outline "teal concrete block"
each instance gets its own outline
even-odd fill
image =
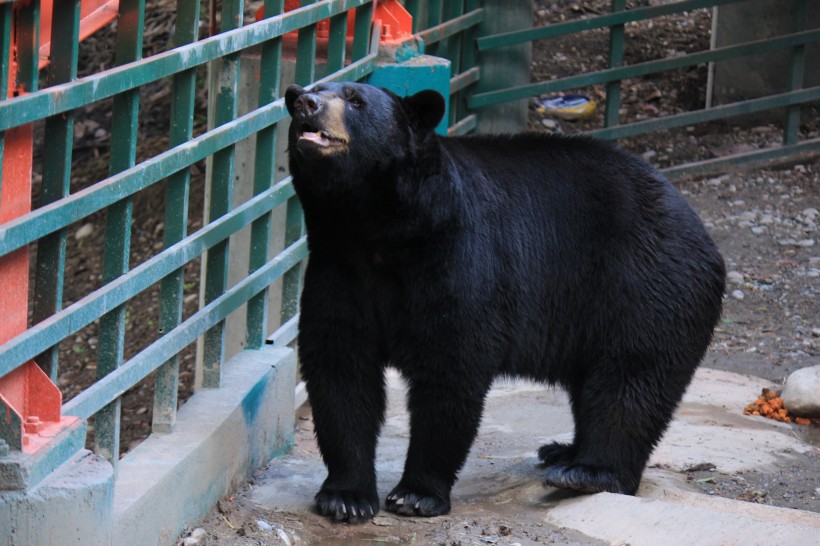
[[[6,456],[0,458],[0,491],[9,490],[25,490],[33,488],[50,474],[55,469],[67,461],[84,448],[87,426],[85,421],[78,419],[70,423],[38,450],[30,454],[21,452],[17,450],[10,450]]]
[[[82,450],[53,471],[36,486],[28,490],[0,492],[0,546],[64,545],[107,546],[118,543],[113,540],[113,501],[114,479],[113,467],[103,458]]]
[[[445,113],[441,122],[436,128],[436,132],[441,135],[447,135],[449,114],[450,92],[451,62],[447,59],[426,55],[418,55],[400,63],[380,65],[367,79],[367,83],[388,89],[402,97],[411,95],[423,90],[430,89],[437,91],[445,98]]]

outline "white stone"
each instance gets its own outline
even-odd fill
[[[797,245],[803,247],[810,247],[814,245],[815,241],[812,239],[804,239],[796,242]]]
[[[758,235],[763,233],[768,229],[764,226],[756,226],[751,228],[752,233]]]
[[[820,365],[800,369],[794,372],[787,378],[782,395],[785,407],[793,414],[800,416],[815,417],[820,417]]]
[[[732,297],[738,300],[743,300],[745,296],[743,292],[740,290],[734,290],[731,294]]]

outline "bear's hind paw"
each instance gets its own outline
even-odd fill
[[[362,523],[370,520],[377,514],[379,509],[378,502],[373,503],[366,499],[351,493],[333,492],[320,492],[315,496],[317,512],[321,515],[329,517],[338,521],[345,521],[351,523]]]
[[[386,497],[386,509],[391,512],[406,516],[419,516],[430,517],[442,515],[449,513],[451,507],[448,499],[439,497],[435,495],[422,495],[402,486],[398,486]]]
[[[606,469],[583,464],[556,464],[547,466],[543,480],[545,485],[559,488],[576,490],[585,493],[609,492],[633,495],[638,486],[628,487],[623,484],[621,479],[616,472]]]

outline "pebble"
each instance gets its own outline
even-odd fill
[[[744,280],[743,274],[737,271],[729,271],[726,277],[728,282],[735,284],[743,284]]]
[[[271,534],[273,533],[273,529],[272,525],[263,519],[261,519],[257,521],[257,526],[260,531],[263,532]]]
[[[558,123],[554,120],[549,118],[545,118],[541,120],[541,122],[544,127],[548,129],[555,129],[558,125]]]
[[[796,242],[797,246],[806,247],[810,247],[814,245],[815,243],[814,239],[803,239]]]
[[[738,300],[743,300],[745,296],[742,290],[734,290],[731,294],[732,297]]]
[[[751,228],[752,233],[759,235],[768,230],[765,226],[756,226]]]
[[[648,150],[642,154],[642,158],[647,161],[657,156],[657,152],[653,150]]]

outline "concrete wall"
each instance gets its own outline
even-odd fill
[[[476,91],[478,93],[518,86],[530,83],[531,41],[523,44],[490,50],[480,54],[481,78]],[[505,2],[485,2],[483,7],[485,15],[479,31],[481,37],[517,29],[529,28],[532,24],[532,3],[527,0],[512,0]],[[478,123],[477,133],[515,133],[526,129],[529,99],[523,99],[476,110]]]
[[[714,66],[713,104],[727,103],[786,91],[790,62],[789,49],[717,62]],[[793,2],[784,0],[755,0],[717,7],[714,46],[721,47],[768,38],[793,32]],[[820,44],[814,43],[806,46],[804,87],[820,85]],[[820,2],[808,0],[806,29],[820,28]]]

